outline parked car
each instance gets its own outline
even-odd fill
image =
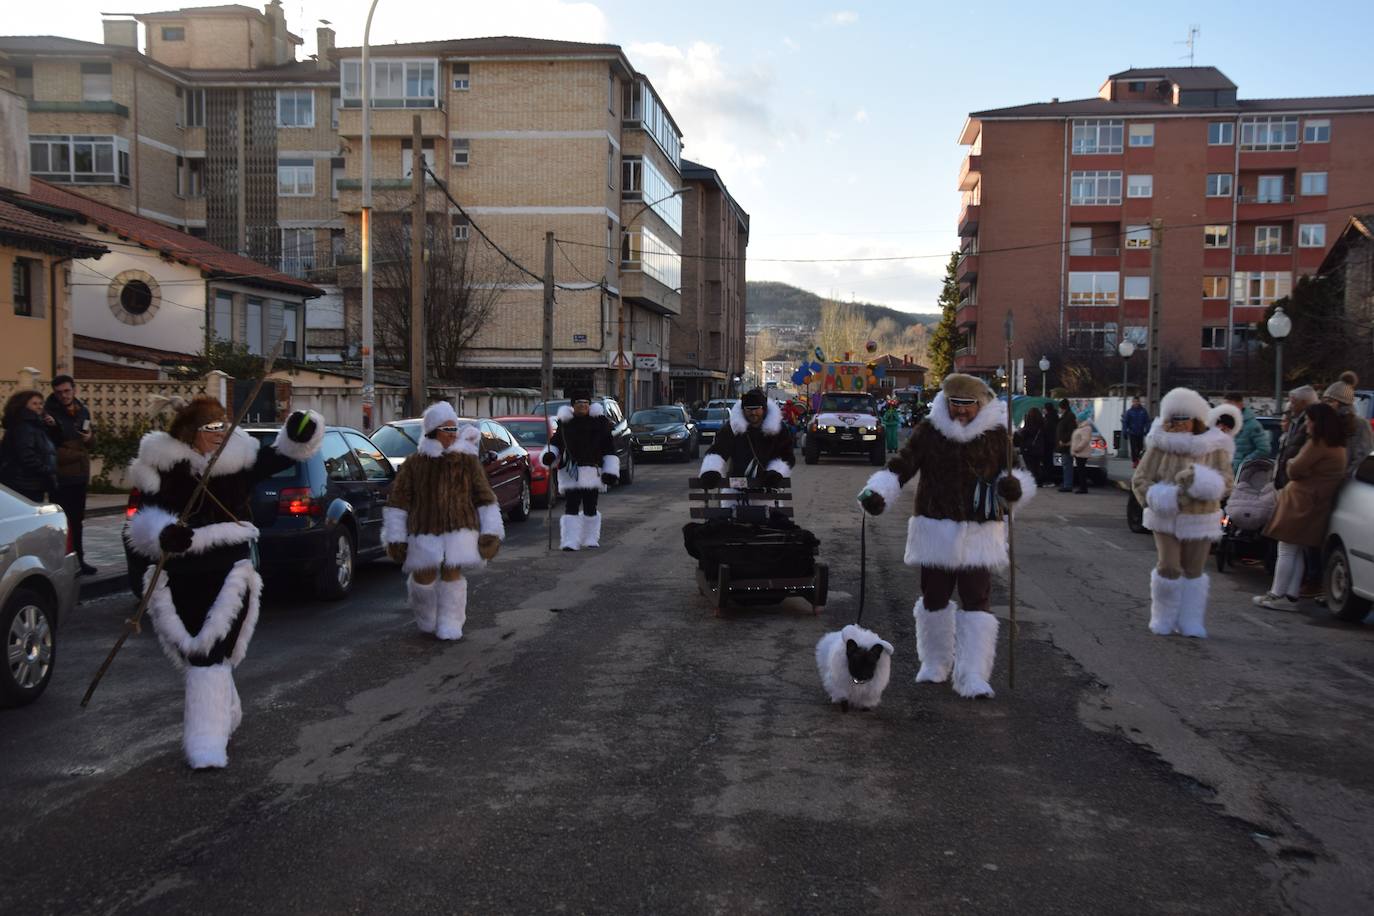
[[[527,451],[516,442],[515,436],[497,421],[491,419],[459,418],[458,426],[477,425],[480,431],[479,458],[503,514],[511,521],[520,522],[528,518],[532,504],[532,471]],[[423,435],[421,418],[411,418],[386,424],[372,437],[393,466],[397,468],[416,451]]]
[[[671,405],[665,405],[636,411],[631,415],[629,422],[632,435],[632,447],[637,458],[660,457],[672,457],[680,461],[685,461],[698,457],[700,441],[696,424],[684,408]]]
[[[52,504],[39,505],[0,485],[0,631],[5,637],[6,660],[0,668],[0,706],[21,706],[37,700],[49,684],[56,659],[58,626],[76,604],[78,560],[70,548],[67,520],[60,508]]]
[[[1344,621],[1358,623],[1368,615],[1374,596],[1374,453],[1370,453],[1357,467],[1354,476],[1343,484],[1336,500],[1324,546],[1324,580],[1327,606],[1333,615]]]
[[[721,398],[717,399],[711,399],[704,405],[708,408],[714,408],[723,409],[728,412],[739,402],[740,398]]]
[[[494,419],[508,430],[520,446],[524,448],[529,459],[533,505],[544,509],[552,501],[556,502],[559,497],[557,476],[542,464],[541,458],[552,431],[556,426],[556,420],[552,417],[526,415],[501,417]]]
[[[381,540],[382,514],[396,472],[381,450],[356,428],[328,426],[319,451],[307,461],[299,461],[257,485],[251,498],[252,522],[259,530],[259,569],[265,578],[286,577],[310,582],[317,597],[337,601],[350,593],[357,564],[384,556]],[[125,551],[130,589],[141,598],[144,572],[150,561],[129,549],[125,528]],[[243,427],[261,443],[270,443],[278,433],[277,427]],[[126,509],[126,519],[132,517],[142,502],[138,489],[131,491]]]
[[[615,452],[620,462],[619,485],[628,485],[633,482],[634,470],[634,460],[633,437],[627,420],[618,402],[611,396],[597,395],[592,398],[594,403],[601,404],[613,427],[612,432]],[[556,416],[559,408],[570,405],[567,398],[549,399],[547,411],[549,416]],[[535,415],[543,415],[545,411],[544,401],[535,402],[528,413]]]
[[[1108,447],[1105,438],[1093,423],[1091,445],[1092,453],[1086,462],[1086,470],[1089,484],[1098,486],[1106,484],[1108,478]],[[1054,468],[1061,468],[1065,457],[1061,452],[1056,451],[1053,457]],[[1079,470],[1075,468],[1075,476]]]
[[[715,408],[707,407],[694,412],[694,419],[698,429],[699,440],[708,447],[713,441],[720,429],[729,422],[730,410],[723,408]]]

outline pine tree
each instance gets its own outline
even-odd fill
[[[929,362],[928,387],[937,386],[954,368],[954,356],[958,341],[958,334],[955,322],[959,299],[957,272],[959,256],[957,251],[951,254],[942,289],[938,302],[941,308],[942,317],[930,337],[927,349]]]

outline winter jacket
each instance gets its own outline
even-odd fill
[[[1345,478],[1346,450],[1343,446],[1327,446],[1309,438],[1299,452],[1287,465],[1289,483],[1278,494],[1276,510],[1264,531],[1266,535],[1287,543],[1319,548],[1324,540],[1337,494]]]
[[[1338,411],[1352,427],[1347,439],[1347,460],[1346,475],[1351,477],[1362,460],[1374,450],[1374,428],[1360,416],[1355,413],[1350,405],[1342,405]]]
[[[1051,408],[1047,407],[1041,427],[1032,446],[1034,452],[1044,460],[1049,460],[1057,449],[1057,428],[1059,420],[1058,413]]]
[[[576,490],[596,490],[604,493],[606,488],[602,480],[603,473],[619,477],[620,466],[618,457],[615,453],[612,424],[600,403],[593,403],[587,416],[576,417],[570,405],[561,406],[557,413],[558,423],[547,450],[557,459],[558,485],[563,491]]]
[[[1143,436],[1148,433],[1151,422],[1148,410],[1143,406],[1133,406],[1126,411],[1123,420],[1123,432],[1129,436]]]
[[[1009,433],[1006,401],[993,401],[982,407],[971,422],[964,426],[950,417],[943,391],[934,398],[928,417],[915,429],[885,469],[872,474],[866,487],[881,496],[889,507],[897,504],[902,486],[919,473],[915,497],[915,513],[909,521],[904,563],[950,570],[979,568],[996,569],[1007,565],[1006,522],[1000,518],[983,518],[974,503],[981,484],[991,487],[1009,472],[1007,464]],[[1022,485],[1022,495],[1016,506],[1023,506],[1036,492],[1035,476],[1018,466],[1009,469]]]
[[[51,500],[57,485],[57,468],[56,451],[42,418],[23,409],[13,424],[6,428],[3,441],[0,445],[0,482],[16,490],[28,493],[46,493]]]
[[[1092,458],[1092,425],[1091,420],[1085,419],[1078,423],[1072,434],[1070,450],[1073,458]]]
[[[751,428],[738,402],[731,408],[729,422],[720,429],[702,462],[699,474],[714,472],[726,477],[760,477],[771,471],[789,479],[795,460],[792,434],[782,425],[780,412],[773,399],[768,400],[763,421],[759,426]]]
[[[1304,416],[1300,415],[1290,421],[1290,426],[1282,435],[1276,463],[1274,484],[1276,489],[1282,489],[1288,481],[1287,468],[1288,463],[1299,453],[1308,440],[1307,424]]]
[[[404,571],[434,570],[444,565],[454,568],[480,568],[486,564],[478,552],[479,536],[493,534],[504,540],[504,528],[498,503],[479,458],[480,429],[474,425],[462,427],[455,442],[445,450],[435,438],[423,437],[416,452],[401,465],[383,512],[382,544],[407,544]]]
[[[1072,410],[1068,409],[1062,413],[1056,426],[1056,437],[1055,446],[1057,450],[1067,450],[1071,448],[1073,432],[1077,427],[1077,419]]]
[[[1172,535],[1180,540],[1220,540],[1221,503],[1231,491],[1234,481],[1232,466],[1234,442],[1223,430],[1212,428],[1201,434],[1164,431],[1162,419],[1156,418],[1146,439],[1146,450],[1132,477],[1132,490],[1139,504],[1144,507],[1143,524],[1154,532]]]
[[[1244,462],[1253,458],[1268,458],[1271,451],[1271,441],[1268,433],[1259,422],[1250,408],[1244,408],[1242,412],[1242,427],[1235,437],[1235,452],[1232,461],[1233,473],[1238,471]]]
[[[74,399],[70,408],[63,405],[53,393],[48,397],[44,406],[45,414],[53,418],[55,425],[48,428],[48,432],[56,447],[57,459],[57,474],[59,484],[85,484],[90,480],[90,449],[94,442],[94,437],[88,442],[82,441],[81,434],[91,419],[90,410],[78,399]]]

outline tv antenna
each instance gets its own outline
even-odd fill
[[[1189,26],[1188,35],[1187,39],[1183,41],[1176,41],[1175,44],[1184,44],[1187,48],[1186,58],[1190,67],[1194,65],[1194,61],[1196,48],[1197,39],[1200,34],[1200,27],[1194,24]]]

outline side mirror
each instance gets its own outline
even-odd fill
[[[494,450],[488,450],[483,457],[483,464],[489,464],[494,462],[499,458],[498,453]]]

